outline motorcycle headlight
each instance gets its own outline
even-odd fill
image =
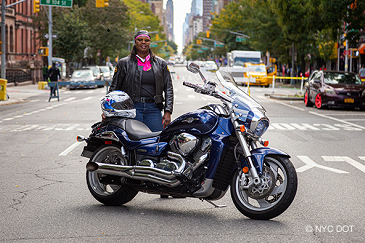
[[[266,131],[269,126],[269,122],[267,118],[262,118],[257,121],[256,126],[253,130],[255,136],[257,137],[261,137]]]

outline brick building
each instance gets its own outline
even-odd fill
[[[17,78],[17,81],[23,81],[20,79],[28,79],[30,76],[34,81],[36,78],[34,73],[34,69],[42,67],[43,63],[42,57],[37,55],[37,51],[40,46],[40,42],[37,38],[39,34],[36,28],[32,27],[32,21],[31,16],[34,15],[33,10],[33,0],[28,0],[13,6],[6,8],[5,18],[6,52],[6,64],[7,72],[6,76],[9,82],[14,81],[11,79]],[[20,1],[18,0],[4,0],[7,6],[11,4]]]

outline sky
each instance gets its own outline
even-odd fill
[[[185,19],[186,13],[190,13],[191,4],[191,0],[173,0],[174,10],[174,28],[175,42],[178,46],[178,53],[182,53],[183,47],[182,41],[183,33],[182,29]],[[167,0],[163,0],[163,5],[164,9],[166,8],[166,4]]]

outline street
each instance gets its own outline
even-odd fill
[[[105,88],[80,90],[60,89],[60,101],[53,99],[48,103],[49,92],[40,92],[18,104],[0,106],[0,176],[2,184],[0,191],[0,242],[208,242],[364,242],[365,220],[365,201],[362,194],[365,188],[365,152],[364,145],[365,123],[365,112],[357,110],[333,109],[318,110],[314,107],[306,107],[302,101],[282,100],[271,99],[265,95],[272,92],[271,88],[250,87],[251,96],[265,107],[271,125],[263,138],[269,140],[269,146],[282,150],[289,154],[298,174],[298,191],[293,203],[283,214],[269,221],[251,220],[241,214],[235,207],[228,191],[224,197],[214,203],[228,205],[223,208],[215,208],[209,203],[192,198],[175,198],[163,199],[156,195],[140,193],[130,202],[121,207],[107,207],[97,202],[88,191],[85,179],[85,166],[88,160],[80,156],[85,143],[76,142],[76,135],[89,136],[90,126],[101,119],[100,99],[105,95]],[[198,74],[189,73],[185,67],[171,67],[175,95],[173,120],[180,115],[203,106],[208,103],[220,103],[217,99],[199,94],[182,85],[183,81],[202,83]],[[208,80],[217,82],[214,73],[204,72]],[[278,87],[275,92],[282,92]]]

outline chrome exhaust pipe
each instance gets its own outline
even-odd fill
[[[89,161],[86,166],[87,171],[93,172],[124,177],[139,180],[145,181],[149,181],[157,183],[171,187],[176,187],[181,183],[176,178],[176,174],[180,174],[184,170],[186,163],[182,156],[178,154],[172,152],[168,152],[168,157],[171,159],[176,159],[181,162],[181,166],[174,171],[167,171],[157,168],[150,167],[146,166],[137,166],[119,165],[103,163]]]

